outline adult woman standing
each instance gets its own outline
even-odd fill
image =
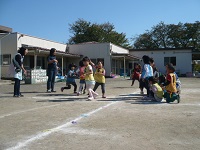
[[[22,79],[22,70],[26,76],[26,70],[24,69],[23,62],[24,56],[28,53],[28,49],[27,49],[23,47],[21,47],[18,51],[18,52],[14,57],[12,61],[13,61],[13,64],[15,68],[14,77],[15,82],[14,85],[14,93],[13,97],[23,97],[23,96],[20,91],[20,82]]]
[[[47,91],[48,93],[55,92],[56,92],[54,89],[55,78],[57,71],[57,65],[58,61],[56,59],[56,50],[55,48],[51,48],[50,53],[47,59],[48,63],[47,76],[48,76],[47,87]]]

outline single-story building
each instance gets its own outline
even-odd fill
[[[176,68],[176,72],[180,75],[183,75],[192,74],[193,70],[193,61],[196,60],[200,60],[200,51],[193,48],[165,48],[163,49],[131,49],[129,50],[130,54],[134,55],[138,57],[142,57],[143,55],[147,55],[150,57],[154,58],[156,66],[159,70],[160,72],[165,73],[166,71],[165,65],[168,63],[172,63],[175,67]]]
[[[78,65],[83,56],[89,56],[93,62],[96,63],[99,61],[103,61],[106,71],[106,76],[115,75],[120,75],[124,76],[129,74],[134,62],[139,62],[140,58],[129,54],[129,50],[118,46],[111,43],[100,43],[92,42],[79,44],[69,45],[64,44],[36,37],[15,32],[8,32],[10,31],[0,32],[0,54],[1,58],[0,63],[1,63],[0,74],[1,78],[12,78],[13,76],[12,74],[8,74],[12,59],[17,52],[18,49],[22,46],[26,47],[29,51],[27,55],[24,60],[24,66],[27,70],[31,70],[27,78],[42,78],[41,82],[44,82],[46,79],[45,71],[47,67],[47,58],[49,54],[49,50],[56,47],[57,53],[56,55],[59,63],[59,67],[61,68],[61,74],[65,76],[65,71],[67,67],[70,63],[74,63]],[[34,82],[40,82],[40,80],[38,79]],[[39,68],[40,70],[39,72],[34,70],[38,70]],[[43,76],[39,77],[40,73]]]
[[[42,69],[46,70],[47,66],[47,58],[49,54],[49,52],[51,48],[55,48],[57,50],[57,54],[56,54],[58,61],[60,69],[61,68],[60,73],[64,74],[65,69],[71,62],[78,63],[81,58],[81,56],[77,54],[69,53],[66,52],[66,49],[67,45],[65,44],[60,43],[56,42],[27,35],[15,32],[13,33],[8,32],[6,33],[2,33],[0,34],[0,38],[1,46],[0,44],[1,60],[1,76],[2,78],[6,78],[10,77],[8,73],[9,72],[9,68],[12,59],[17,52],[18,49],[22,46],[26,47],[29,51],[27,55],[24,60],[24,66],[29,70],[38,69]]]
[[[72,45],[68,45],[67,51],[71,53],[77,54],[79,55],[88,56],[95,64],[99,61],[103,62],[105,70],[106,70],[106,76],[110,76],[111,74],[120,75],[122,76],[129,75],[130,71],[133,67],[133,63],[136,62],[140,61],[140,58],[133,55],[129,54],[129,50],[116,45],[111,43],[104,43],[92,42],[88,42],[86,43],[76,44]],[[124,73],[125,71],[125,75]]]

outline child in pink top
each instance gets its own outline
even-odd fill
[[[78,75],[79,73],[80,83],[79,90],[77,94],[78,97],[80,93],[81,95],[82,93],[82,89],[83,91],[83,95],[84,94],[85,94],[86,87],[85,82],[85,74],[84,76],[85,67],[82,60],[79,62],[79,67],[77,71],[76,72]],[[83,88],[83,87],[85,84],[84,91]]]

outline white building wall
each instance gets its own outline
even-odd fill
[[[181,52],[179,51],[175,52],[175,54],[173,54],[177,57],[177,61],[176,70],[180,70],[180,73],[183,74],[187,74],[188,72],[192,72],[192,51],[190,50],[186,50]]]
[[[2,38],[1,41],[1,55],[7,54],[11,54],[11,59],[13,58],[17,51],[17,34],[10,34],[7,36],[4,37],[6,38]],[[8,70],[10,65],[1,65],[1,76],[3,77],[7,77],[8,75]]]
[[[66,44],[62,44],[60,43],[47,40],[31,36],[27,35],[25,35],[21,36],[21,34],[16,32],[10,34],[1,40],[1,49],[2,55],[5,54],[11,54],[11,60],[17,52],[17,51],[22,45],[22,44],[35,47],[40,47],[48,49],[55,48],[60,51],[61,51],[65,52],[66,48]],[[2,77],[8,77],[9,67],[11,65],[2,65],[1,68],[2,72],[1,70]],[[0,35],[1,38],[4,35]]]
[[[142,58],[143,55],[148,55],[150,57],[154,58],[155,63],[158,69],[163,73],[167,72],[166,71],[166,69],[164,65],[164,57],[176,57],[176,65],[175,67],[177,72],[179,72],[181,74],[186,74],[188,72],[192,72],[192,64],[191,66],[192,59],[192,55],[191,50],[167,50],[163,51],[163,50],[150,51],[146,51],[142,50],[143,51],[130,51],[130,54],[133,55],[137,56]]]
[[[106,76],[109,76],[111,71],[111,64],[110,47],[110,43],[85,43],[87,44],[82,44],[68,45],[69,47],[69,52],[72,53],[82,55],[84,56],[82,57],[87,56],[91,59],[105,58],[104,59],[104,65],[106,72]]]
[[[129,54],[129,50],[123,48],[115,45],[113,44],[111,44],[110,47],[113,53],[124,54]]]

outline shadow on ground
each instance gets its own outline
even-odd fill
[[[26,94],[37,93],[46,93],[44,92],[32,91],[28,92],[22,92],[22,94]],[[6,94],[13,94],[13,92],[9,92],[7,93],[3,93]]]
[[[108,98],[104,100],[97,100],[100,101],[123,101],[130,104],[142,104],[146,105],[153,104],[163,104],[166,102],[157,102],[149,100],[142,100],[142,97],[145,95],[137,94],[122,94],[124,95],[119,95],[119,97],[115,98]]]
[[[56,98],[58,99],[50,100],[39,100],[35,102],[68,102],[81,101],[85,100],[85,98]]]

